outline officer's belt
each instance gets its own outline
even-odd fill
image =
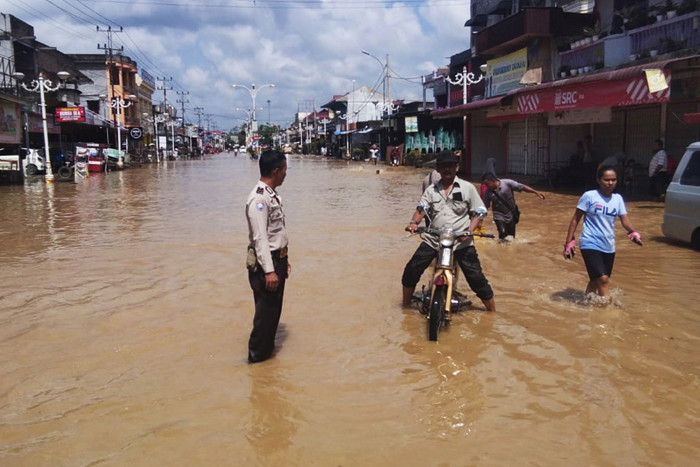
[[[287,257],[288,253],[288,247],[286,246],[282,248],[281,249],[272,251],[271,254],[272,257],[281,259]]]

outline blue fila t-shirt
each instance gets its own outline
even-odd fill
[[[615,241],[614,224],[617,217],[628,214],[622,196],[614,192],[609,198],[603,197],[598,190],[591,190],[584,193],[578,201],[577,208],[585,212],[583,227],[579,242],[579,249],[592,249],[601,251],[607,253],[615,253]]]

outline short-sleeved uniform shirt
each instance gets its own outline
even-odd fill
[[[487,190],[484,196],[484,200],[486,208],[492,207],[493,213],[493,219],[497,221],[512,222],[513,218],[511,207],[516,206],[513,191],[521,192],[523,189],[523,185],[515,180],[507,179],[500,179],[500,186],[495,190],[498,195],[495,195],[493,190]],[[498,196],[503,199],[508,205],[504,204]]]
[[[262,181],[259,181],[248,197],[246,207],[246,216],[248,223],[250,245],[255,249],[257,260],[265,273],[275,272],[271,252],[287,247],[288,241],[285,223],[285,218],[282,208],[282,202],[277,192]]]
[[[450,228],[456,231],[468,231],[471,223],[470,213],[474,212],[477,208],[485,206],[473,184],[455,177],[452,187],[446,196],[444,187],[441,181],[429,186],[424,192],[421,198],[421,204],[428,206],[432,221],[430,227],[435,229]],[[423,241],[430,245],[433,249],[438,249],[438,239],[426,235]],[[473,244],[471,237],[469,239],[457,245],[454,249],[460,249]]]
[[[582,231],[579,241],[579,245],[580,249],[591,249],[600,251],[606,253],[615,253],[615,240],[614,225],[616,218],[627,214],[626,206],[622,197],[620,194],[614,193],[608,198],[603,197],[598,190],[591,190],[584,193],[579,200],[576,208],[584,211],[585,215]]]

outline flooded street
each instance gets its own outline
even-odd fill
[[[661,234],[663,204],[641,201],[629,202],[630,219],[646,240],[642,249],[626,240],[618,224],[618,250],[611,284],[616,305],[604,309],[581,303],[587,278],[580,254],[570,263],[561,257],[562,243],[579,194],[516,195],[522,214],[516,243],[503,245],[481,238],[476,245],[486,274],[494,288],[498,312],[486,314],[477,298],[473,309],[456,315],[437,343],[428,341],[425,316],[401,306],[401,271],[420,241],[403,231],[420,196],[420,182],[427,171],[291,155],[286,183],[279,189],[287,215],[292,272],[287,285],[276,357],[259,365],[247,365],[247,341],[252,324],[253,300],[245,269],[247,230],[243,204],[259,175],[256,162],[227,153],[205,160],[171,162],[94,176],[85,184],[0,186],[0,271],[0,466],[132,466],[177,465],[314,466],[695,465],[700,457],[700,279],[698,251],[666,241]],[[458,288],[475,298],[462,280]]]

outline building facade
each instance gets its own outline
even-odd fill
[[[472,70],[482,63],[487,65],[482,87],[470,86],[467,102],[456,105],[454,97],[441,101],[448,104],[432,112],[433,118],[461,118],[466,121],[464,132],[471,157],[466,163],[477,176],[487,158],[495,156],[500,173],[520,174],[551,180],[569,164],[576,142],[590,136],[596,163],[614,155],[633,166],[641,179],[650,160],[654,139],[664,139],[668,153],[681,155],[686,146],[700,137],[698,126],[689,116],[698,112],[698,57],[700,13],[694,1],[675,13],[667,12],[668,3],[602,0],[597,2],[587,1],[560,2],[557,6],[533,6],[519,2],[472,1],[472,15],[465,25],[470,28],[471,44],[467,64]],[[451,65],[448,77],[457,75]]]

